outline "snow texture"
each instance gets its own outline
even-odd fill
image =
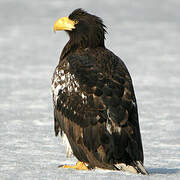
[[[0,180],[39,179],[51,179],[55,180],[66,179],[76,180],[83,179],[120,179],[147,180],[151,179],[160,180],[175,180],[180,179],[180,90],[180,53],[179,49],[180,45],[180,25],[179,16],[180,0],[155,0],[147,1],[141,0],[137,1],[131,0],[121,1],[117,0],[107,1],[87,1],[81,0],[77,1],[55,0],[51,1],[47,0],[40,1],[8,0],[0,0]],[[106,46],[124,60],[132,76],[135,88],[138,103],[141,129],[145,158],[145,165],[151,176],[134,175],[129,173],[105,170],[79,171],[56,168],[62,164],[71,164],[76,162],[75,158],[66,159],[65,149],[60,138],[54,137],[53,122],[53,109],[51,91],[51,78],[58,61],[60,53],[65,44],[69,40],[65,32],[61,32],[53,33],[53,23],[59,18],[68,15],[73,9],[81,7],[92,13],[98,15],[103,18],[108,30]]]

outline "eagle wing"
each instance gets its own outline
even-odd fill
[[[81,161],[86,162],[93,167],[107,168],[112,169],[114,164],[120,162],[125,162],[127,165],[131,161],[137,160],[143,162],[143,153],[138,118],[137,106],[131,79],[129,74],[123,62],[116,56],[111,54],[114,58],[97,59],[87,53],[81,54],[76,54],[69,56],[62,60],[55,70],[53,78],[53,91],[54,109],[55,131],[56,135],[60,132],[65,133],[68,139],[74,155]]]

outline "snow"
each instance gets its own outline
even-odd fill
[[[144,0],[135,1],[131,0],[123,1],[114,0],[110,1],[96,1],[96,4],[89,0],[85,1],[81,0],[75,2],[71,0],[67,1],[63,0],[26,1],[22,0],[15,1],[5,0],[0,0],[0,94],[0,176],[2,180],[21,179],[77,179],[125,179],[142,180],[156,179],[160,180],[168,179],[175,180],[180,179],[180,137],[179,133],[180,127],[180,110],[180,84],[179,80],[180,72],[180,53],[179,49],[180,45],[180,30],[179,12],[180,2],[177,0],[142,1]],[[53,109],[51,91],[51,78],[54,70],[57,64],[60,53],[68,39],[67,35],[63,32],[53,33],[53,23],[59,18],[68,15],[74,8],[82,7],[90,12],[102,17],[108,28],[108,32],[106,46],[122,58],[128,67],[134,82],[139,109],[140,122],[145,156],[145,165],[151,176],[134,175],[130,173],[96,169],[92,171],[78,171],[67,169],[60,169],[56,167],[61,164],[68,164],[77,163],[75,158],[67,159],[65,149],[61,139],[54,136]]]

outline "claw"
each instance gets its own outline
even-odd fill
[[[75,163],[77,164],[73,166],[74,165],[66,165],[58,166],[61,168],[69,168],[79,170],[88,170],[88,168],[84,162],[77,161],[79,162]]]

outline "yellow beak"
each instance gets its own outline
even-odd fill
[[[54,32],[62,30],[67,30],[72,31],[72,29],[75,29],[75,24],[76,24],[78,23],[74,21],[69,19],[68,17],[64,17],[62,18],[57,20],[54,25]]]

